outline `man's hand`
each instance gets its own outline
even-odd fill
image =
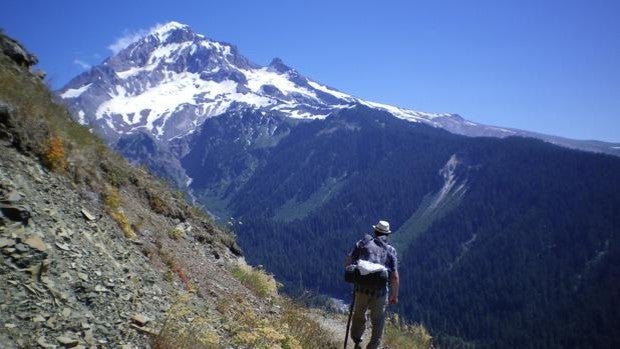
[[[389,304],[397,304],[398,302],[398,295],[397,295],[393,293],[391,294],[390,295],[389,300]]]

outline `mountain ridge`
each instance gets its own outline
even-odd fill
[[[337,110],[359,104],[387,111],[400,118],[442,128],[454,133],[472,136],[491,136],[496,137],[521,136],[538,138],[567,147],[620,155],[620,144],[601,142],[581,141],[520,130],[479,124],[466,120],[457,114],[425,113],[360,99],[307,78],[288,66],[279,58],[274,58],[269,65],[262,67],[248,60],[231,44],[215,41],[193,32],[189,26],[176,22],[170,22],[154,28],[148,33],[99,65],[73,79],[58,92],[74,112],[81,124],[91,124],[112,143],[118,138],[117,134],[128,134],[145,131],[164,141],[192,133],[206,119],[243,105],[269,112],[278,112],[288,117],[304,119],[320,119]]]

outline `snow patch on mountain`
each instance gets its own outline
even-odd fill
[[[78,97],[88,90],[92,84],[92,82],[81,87],[74,89],[68,89],[63,93],[60,96],[65,99],[73,98],[77,98]]]
[[[437,127],[441,125],[433,121],[433,119],[440,117],[451,117],[453,114],[447,114],[427,113],[415,111],[410,110],[385,104],[375,102],[360,100],[358,98],[358,102],[369,107],[384,110],[392,114],[397,117],[413,122],[422,122],[430,124]]]
[[[158,47],[156,50],[151,53],[149,64],[154,64],[162,61],[162,60],[166,63],[175,63],[176,53],[181,52],[185,49],[191,46],[191,42],[184,42],[182,43],[173,43]]]
[[[299,86],[290,80],[289,74],[281,74],[271,71],[267,68],[260,68],[262,69],[240,70],[248,80],[247,86],[255,93],[260,93],[261,87],[270,85],[275,87],[286,96],[287,96],[293,93],[298,93],[314,99],[318,99],[315,93],[305,88]]]
[[[301,119],[324,119],[330,114],[315,114],[308,112],[303,112],[299,110],[295,109],[291,109],[288,116],[292,118]]]
[[[151,29],[150,35],[156,36],[161,42],[165,42],[173,31],[181,29],[189,29],[189,26],[175,21],[171,21],[164,24],[158,25]]]
[[[357,99],[347,94],[330,88],[313,81],[308,80],[308,84],[315,89],[332,95],[337,98],[350,101],[357,101]]]
[[[458,198],[462,197],[466,190],[466,180],[458,184],[456,170],[461,163],[456,154],[451,156],[439,173],[444,179],[444,184],[438,194],[434,198],[432,202],[429,206],[429,210],[434,210],[447,200],[448,196],[458,197]]]
[[[79,110],[78,113],[78,121],[80,124],[84,124],[86,123],[85,114],[83,110]]]
[[[156,65],[151,65],[150,69],[147,67],[133,67],[125,71],[119,71],[115,72],[118,77],[122,79],[127,79],[127,78],[135,76],[144,71],[148,71],[154,69]]]
[[[153,132],[153,125],[162,115],[172,113],[180,106],[189,104],[199,106],[201,100],[205,101],[199,107],[203,114],[211,114],[223,112],[222,108],[218,108],[219,104],[216,98],[227,93],[242,100],[236,93],[237,83],[230,80],[225,80],[220,82],[200,80],[198,74],[186,73],[177,74],[169,72],[170,77],[161,83],[136,94],[129,93],[120,85],[109,92],[112,98],[100,105],[95,114],[97,119],[106,118],[117,114],[122,116],[122,120],[128,125],[140,124]],[[129,117],[133,115],[138,115],[142,112],[149,110],[146,120]],[[243,101],[249,104],[254,103],[263,104],[267,101],[247,98]],[[224,100],[228,106],[233,100]]]

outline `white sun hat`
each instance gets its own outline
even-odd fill
[[[376,231],[381,234],[389,234],[391,233],[390,229],[389,222],[381,220],[377,223],[378,224],[372,226],[375,230]]]

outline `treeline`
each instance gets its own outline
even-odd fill
[[[264,265],[293,291],[302,287],[345,298],[352,288],[342,280],[342,260],[355,241],[372,230],[370,226],[380,218],[389,220],[398,230],[428,196],[437,193],[445,182],[439,171],[455,153],[467,168],[458,179],[467,186],[466,193],[456,205],[443,213],[404,250],[399,251],[402,280],[401,304],[395,309],[410,320],[422,322],[434,332],[444,347],[619,347],[620,303],[619,222],[620,212],[620,159],[565,149],[531,139],[516,138],[500,139],[459,137],[441,130],[397,119],[378,111],[360,107],[342,112],[325,120],[284,127],[288,135],[271,148],[250,149],[251,164],[245,154],[223,169],[230,177],[231,169],[249,176],[239,187],[228,186],[223,196],[233,216],[243,223],[233,226],[249,262]],[[300,211],[293,220],[287,221],[276,218],[285,205],[293,213],[297,204]],[[412,234],[401,230],[397,234]]]
[[[433,226],[408,249],[403,260],[405,288],[416,298],[414,302],[403,302],[401,309],[404,313],[440,332],[462,337],[483,347],[581,347],[585,348],[618,347],[620,338],[615,329],[620,325],[620,265],[619,261],[620,193],[620,161],[615,158],[566,150],[527,139],[510,139],[495,143],[482,159],[483,163],[466,197],[459,207]],[[463,244],[475,235],[476,239],[463,256]],[[485,142],[480,142],[473,151],[484,155]]]

